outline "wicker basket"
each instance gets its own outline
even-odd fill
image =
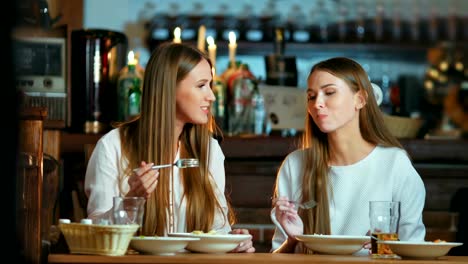
[[[417,135],[423,123],[423,119],[404,117],[388,115],[384,115],[384,121],[387,127],[393,135],[399,138],[415,138]]]
[[[67,224],[59,224],[59,227],[64,236],[71,253],[74,254],[91,254],[100,255],[117,256],[124,255],[128,248],[131,239],[139,227],[138,225],[102,225],[71,223]]]

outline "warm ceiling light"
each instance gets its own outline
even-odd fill
[[[442,61],[441,63],[440,61],[439,68],[440,70],[444,72],[447,71],[448,67],[449,66],[447,61]]]

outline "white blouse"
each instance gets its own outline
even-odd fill
[[[85,192],[88,197],[87,213],[89,218],[93,219],[96,222],[101,219],[110,219],[113,205],[113,196],[123,196],[130,188],[127,181],[119,182],[119,176],[124,173],[120,166],[120,162],[122,154],[121,150],[120,135],[117,128],[107,133],[99,139],[88,163],[84,182]],[[224,161],[225,157],[217,140],[212,138],[210,144],[209,171],[212,177],[212,181],[215,186],[215,192],[222,207],[222,212],[215,213],[215,220],[212,229],[221,232],[229,232],[231,229],[227,216],[228,210],[227,201],[224,193],[225,189],[225,178]],[[165,232],[190,232],[194,230],[186,230],[186,200],[182,199],[183,189],[179,168],[173,166],[173,173],[171,181],[173,185],[171,189],[173,200],[172,202],[173,206],[170,211],[173,211],[171,215],[173,219],[169,219],[168,223],[173,222],[173,226],[168,226]],[[120,193],[118,184],[122,184],[122,189],[123,193]],[[176,154],[175,160],[179,159],[179,153]]]

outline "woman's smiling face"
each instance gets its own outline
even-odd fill
[[[212,74],[210,64],[204,59],[199,62],[196,67],[191,70],[183,80],[181,80],[177,86],[176,95],[176,118],[177,124],[182,126],[187,123],[200,124],[204,124],[208,122],[209,118],[208,116],[211,109],[211,104],[215,101],[215,97],[211,88]]]

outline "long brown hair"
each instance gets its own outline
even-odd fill
[[[311,210],[299,210],[299,214],[304,222],[304,234],[311,234],[315,233],[322,234],[330,234],[331,230],[330,225],[329,213],[328,186],[329,182],[328,175],[330,169],[329,165],[330,155],[327,133],[323,133],[314,122],[311,116],[307,114],[305,122],[305,129],[303,134],[301,147],[304,152],[303,160],[305,165],[303,174],[302,197],[302,201],[308,201],[313,198],[317,203],[317,206]],[[388,147],[402,147],[398,140],[390,133],[384,123],[383,117],[375,98],[372,86],[364,69],[356,62],[348,58],[340,57],[336,57],[320,62],[313,66],[309,74],[309,79],[314,71],[325,71],[345,81],[350,88],[354,93],[361,92],[366,99],[366,102],[359,112],[359,127],[364,140],[373,144]]]
[[[120,124],[120,133],[123,158],[120,164],[128,164],[120,178],[121,184],[126,181],[134,168],[138,167],[141,161],[152,162],[156,164],[168,164],[173,162],[177,151],[172,143],[177,140],[175,135],[176,103],[176,86],[200,61],[205,60],[211,65],[209,58],[197,49],[185,44],[168,43],[161,43],[153,52],[146,67],[142,91],[142,98],[140,115],[133,120]],[[186,124],[179,138],[180,158],[197,158],[200,162],[200,168],[187,168],[181,171],[181,182],[184,188],[183,196],[187,202],[186,220],[187,224],[187,231],[200,230],[207,232],[211,229],[216,211],[222,212],[222,208],[216,196],[212,177],[209,172],[210,140],[214,132],[219,132],[212,116],[207,124]],[[160,169],[158,185],[154,193],[147,200],[142,235],[164,235],[168,217],[168,210],[170,203],[171,169]],[[228,202],[230,222],[234,221],[230,206]]]

